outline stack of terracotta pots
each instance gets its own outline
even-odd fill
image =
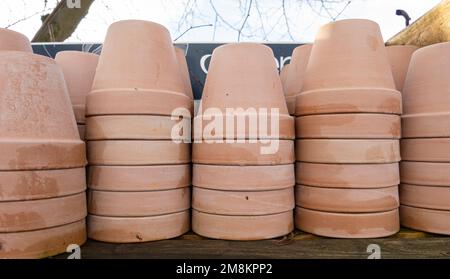
[[[401,178],[402,184],[400,189],[401,207],[401,221],[404,226],[433,233],[450,234],[450,98],[450,43],[441,43],[422,48],[413,54],[404,87],[404,113],[402,121],[403,127],[402,153]]]
[[[383,237],[394,234],[399,230],[398,195],[400,153],[399,149],[401,102],[401,94],[395,87],[385,47],[377,24],[367,20],[343,20],[327,24],[320,29],[312,49],[304,80],[302,93],[297,96],[296,105],[296,133],[298,139],[296,143],[297,168],[296,213],[296,226],[301,230],[323,236],[349,238]]]
[[[285,75],[285,80],[283,83],[285,96],[288,109],[290,115],[295,115],[296,97],[302,90],[305,73],[309,58],[312,47],[312,44],[306,44],[295,48],[292,54],[289,70]]]
[[[58,64],[62,68],[71,101],[80,136],[84,141],[85,135],[85,117],[86,95],[90,92],[98,61],[99,55],[85,52],[73,51],[62,51],[57,53],[55,59]]]
[[[86,138],[88,142],[88,159],[90,164],[88,209],[90,214],[88,220],[88,237],[107,242],[135,242],[150,241],[171,238],[181,235],[189,230],[190,204],[190,144],[183,140],[190,140],[190,126],[193,101],[186,91],[187,87],[168,30],[159,24],[136,20],[128,20],[114,23],[109,27],[95,76],[91,93],[87,96],[86,123]]]
[[[86,239],[85,219],[86,215],[85,178],[85,146],[79,137],[68,94],[61,69],[52,59],[32,54],[29,41],[22,35],[8,30],[0,29],[0,185],[0,258],[42,258],[65,252],[68,245],[73,244],[82,245]]]
[[[293,230],[294,186],[294,120],[288,113],[280,80],[271,49],[263,45],[250,43],[224,45],[215,49],[213,53],[198,115],[194,118],[193,171],[193,231],[201,235],[212,238],[234,240],[250,240],[274,238],[288,234]],[[271,145],[276,145],[272,150],[264,150]],[[259,117],[257,124],[253,121],[254,117]],[[265,123],[269,128],[264,133]]]
[[[419,48],[411,45],[396,45],[394,46],[390,46],[386,47],[387,52],[391,67],[391,69],[395,83],[396,89],[402,92],[404,83],[407,73],[412,54]]]

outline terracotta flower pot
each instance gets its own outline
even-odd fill
[[[313,187],[302,185],[296,185],[296,204],[300,207],[308,209],[329,212],[352,213],[365,213],[389,211],[399,208],[399,201],[398,186],[393,186],[385,188],[363,189],[329,188]]]
[[[34,52],[32,50],[31,44],[27,37],[22,34],[8,29],[2,28],[0,28],[0,51],[21,51],[30,53]]]
[[[69,224],[83,219],[87,216],[86,203],[86,196],[84,192],[70,196],[49,199],[26,201],[2,202],[0,204],[0,233],[8,233],[44,229]]]
[[[294,154],[294,142],[290,140],[280,140],[278,151],[273,154],[261,154],[261,147],[269,145],[258,142],[256,143],[205,143],[207,142],[193,144],[192,157],[192,161],[197,164],[229,165],[271,165],[290,164],[295,161]]]
[[[52,59],[24,52],[1,51],[0,56],[0,105],[0,117],[2,121],[0,128],[0,170],[30,170],[75,168],[84,167],[86,163],[84,143],[80,140],[63,76],[61,69]]]
[[[400,161],[400,153],[398,140],[350,140],[320,139],[318,140],[308,139],[296,141],[296,156],[299,161],[311,163],[392,163]]]
[[[434,162],[450,162],[450,138],[429,138],[425,139],[404,139],[401,141],[402,151],[402,159],[405,161],[411,161]]]
[[[86,125],[84,124],[77,124],[77,126],[80,138],[83,141],[85,141],[86,137],[85,138],[86,130]]]
[[[280,79],[282,84],[283,90],[283,91],[285,94],[286,97],[287,87],[285,86],[287,86],[286,82],[289,70],[290,64],[286,64],[282,66],[280,73]],[[289,106],[287,103],[288,109],[289,111]]]
[[[147,115],[108,115],[106,116],[97,116],[87,118],[87,124],[86,139],[91,140],[155,140],[190,139],[191,133],[190,129],[191,123],[191,118],[185,118],[174,120],[167,116]],[[189,128],[181,134],[176,135],[172,135],[172,131],[175,125],[181,125]]]
[[[149,166],[90,166],[89,170],[88,183],[90,190],[106,191],[129,192],[135,191],[137,192],[146,191],[165,190],[182,188],[190,186],[191,182],[191,174],[190,165],[171,165]]]
[[[88,151],[88,157],[89,163],[93,165],[120,166],[158,165],[171,164],[185,164],[190,162],[190,145],[182,143],[178,144],[171,141],[152,141],[130,140],[108,140],[104,141],[90,141],[87,143]]]
[[[282,213],[270,215],[252,216],[233,216],[209,214],[198,211],[194,209],[192,212],[192,228],[195,233],[206,237],[218,239],[233,240],[252,240],[269,239],[283,236],[289,234],[293,229],[293,212],[289,211]]]
[[[174,47],[175,51],[177,60],[180,68],[180,70],[184,84],[185,89],[184,92],[187,96],[193,99],[193,95],[189,71],[185,55],[185,50],[177,47]]]
[[[441,186],[450,186],[450,163],[439,163],[417,162],[409,162],[405,161],[401,163],[400,168],[401,179],[402,183],[418,185]]]
[[[401,119],[399,115],[377,114],[359,114],[337,114],[315,115],[296,117],[296,130],[297,138],[312,138],[357,139],[361,139],[365,138],[372,139],[399,139],[401,136]]]
[[[402,226],[410,228],[427,232],[439,234],[450,235],[450,211],[442,210],[436,210],[420,208],[402,205],[400,208],[400,217]]]
[[[224,123],[227,114],[232,115],[227,109],[235,109],[234,117],[247,115],[245,111],[251,109],[255,113],[262,113],[260,109],[266,109],[268,122],[272,114],[272,109],[278,109],[278,118],[279,133],[276,138],[287,138],[291,139],[295,137],[293,128],[294,120],[288,112],[280,78],[275,64],[273,60],[273,53],[270,48],[261,44],[251,43],[239,43],[235,44],[227,44],[216,48],[213,52],[202,97],[201,110],[194,120],[194,138],[210,139],[202,134],[203,130],[199,127],[205,127],[214,121],[220,111]],[[258,138],[263,133],[258,126],[254,134],[248,128],[243,136],[233,133],[234,138]],[[225,138],[226,131],[217,131],[213,138]],[[236,111],[240,107],[243,111]]]
[[[88,215],[88,237],[95,240],[116,243],[134,243],[152,241],[174,238],[185,233],[191,228],[189,226],[190,212],[188,211],[178,213],[147,217],[108,217],[92,215]]]
[[[333,213],[306,209],[298,207],[296,209],[295,221],[297,228],[306,232],[322,236],[340,238],[374,238],[390,236],[398,232],[400,228],[399,223],[399,213],[398,209],[392,210],[392,211],[372,213]]]
[[[296,176],[297,184],[300,184],[319,187],[342,188],[382,188],[394,185],[398,185],[400,182],[399,167],[398,163],[382,164],[328,164],[306,163],[297,163],[296,170]]]
[[[396,90],[383,40],[378,25],[373,21],[358,19],[336,21],[322,26],[317,35],[311,53],[303,83],[302,93],[297,96],[296,107],[296,115],[302,115],[333,113],[378,113],[401,114],[401,94]]]
[[[77,51],[61,51],[56,54],[55,60],[62,70],[64,75],[76,120],[78,124],[85,124],[85,118],[86,96],[91,90],[92,85],[99,57],[97,54]]]
[[[0,244],[2,248],[0,251],[0,258],[21,259],[46,258],[66,252],[67,247],[71,244],[76,244],[80,246],[86,242],[86,225],[84,219],[73,223],[61,226],[40,230],[22,232],[6,233],[0,233]]]
[[[192,205],[193,209],[205,213],[222,215],[247,216],[268,215],[291,211],[295,208],[294,193],[294,187],[277,190],[267,191],[223,191],[194,187]]]
[[[306,44],[295,48],[292,54],[290,65],[290,70],[286,78],[286,86],[285,92],[286,100],[289,112],[291,115],[295,115],[296,100],[296,96],[302,91],[306,68],[308,63],[311,51],[313,44]]]
[[[397,45],[395,46],[387,46],[386,48],[391,67],[391,69],[397,90],[402,91],[408,68],[412,54],[419,48],[411,45]]]
[[[192,184],[197,187],[211,189],[229,191],[263,191],[289,188],[295,185],[294,165],[292,164],[268,166],[227,166],[215,165],[193,164],[193,179]]]
[[[413,185],[409,184],[401,184],[400,187],[400,194],[402,206],[403,205],[415,207],[439,210],[450,210],[450,187],[434,186]]]
[[[403,138],[431,137],[450,137],[450,129],[448,123],[450,119],[450,78],[448,74],[450,70],[450,42],[432,45],[422,48],[413,53],[403,91],[404,114],[402,124],[404,125]]]
[[[46,199],[73,195],[82,192],[86,189],[85,168],[78,168],[74,169],[51,170],[31,171],[0,171],[0,208],[1,206],[1,202],[22,201],[29,200]]]
[[[168,214],[189,210],[190,208],[190,191],[189,187],[176,189],[157,191],[135,192],[123,192],[101,191],[89,191],[88,208],[90,214],[113,217],[144,217]]]
[[[146,114],[171,115],[173,109],[182,107],[192,111],[192,99],[185,94],[185,83],[181,75],[180,69],[168,30],[159,24],[138,20],[126,20],[113,23],[108,30],[94,80],[92,90],[87,99],[87,115],[92,116],[97,115],[120,114]]]

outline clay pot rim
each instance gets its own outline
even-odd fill
[[[224,192],[231,193],[235,192],[240,193],[250,193],[269,192],[276,192],[285,190],[290,189],[295,187],[294,185],[286,187],[275,188],[256,190],[238,190],[230,189],[232,190],[225,189],[209,188],[202,186],[198,186],[192,185],[192,188],[198,188],[202,190],[212,191],[217,192]]]
[[[157,26],[162,29],[163,29],[169,34],[170,34],[169,30],[163,25],[156,22],[151,21],[147,20],[135,19],[123,19],[125,20],[120,20],[116,21],[109,25],[109,29],[112,26],[120,25],[128,23],[139,23],[153,26]]]
[[[28,52],[11,50],[7,50],[5,51],[0,51],[0,56],[4,56],[2,55],[9,56],[22,56],[36,59],[53,65],[57,65],[58,69],[60,67],[56,62],[55,60],[49,57],[32,53],[33,52]]]
[[[187,99],[187,100],[192,102],[192,99],[182,92],[172,91],[173,90],[152,89],[148,89],[136,87],[134,88],[111,88],[101,89],[91,90],[88,94],[88,98],[90,94],[101,93],[131,93],[135,94],[136,92],[143,93],[151,93],[153,92],[167,94],[171,94],[179,96]]]
[[[374,21],[369,19],[359,18],[353,18],[349,19],[342,19],[330,22],[322,26],[326,26],[335,24],[343,22],[347,23],[351,23],[353,24],[358,22],[361,23],[368,23],[375,24],[373,25],[379,26],[377,22]]]
[[[211,213],[206,212],[198,210],[199,209],[190,208],[193,210],[191,211],[196,211],[202,214],[215,215],[213,216],[227,217],[234,218],[232,217],[239,218],[252,218],[256,217],[269,216],[285,214],[293,211],[293,209],[281,212],[269,214],[250,215],[231,215]]]
[[[159,218],[168,216],[173,215],[183,215],[187,212],[189,212],[189,209],[185,210],[182,210],[175,212],[164,214],[155,215],[145,216],[128,216],[124,217],[118,216],[106,216],[89,213],[89,217],[100,218],[101,218],[104,220],[115,220],[120,219],[139,220],[143,220],[148,219]]]
[[[346,91],[366,91],[364,90],[371,91],[385,91],[400,95],[401,97],[401,92],[395,89],[390,88],[376,87],[364,87],[358,86],[360,87],[348,87],[328,88],[316,89],[304,91],[296,95],[305,95],[318,92],[327,92]],[[371,93],[374,94],[378,94],[376,93]]]
[[[449,218],[450,216],[450,210],[435,209],[427,208],[420,207],[407,205],[401,204],[400,207],[406,207],[414,209],[416,209],[433,213],[434,212],[445,213],[449,214]]]
[[[158,189],[152,190],[134,190],[130,191],[116,190],[101,190],[89,188],[88,187],[87,192],[99,192],[112,193],[123,194],[128,193],[126,194],[141,193],[147,193],[162,192],[166,192],[177,191],[182,190],[187,188],[191,189],[189,188],[193,187],[189,185],[189,186],[178,187],[174,188],[157,190]]]
[[[394,188],[399,187],[399,184],[395,185],[379,187],[368,188],[352,187],[333,187],[317,186],[304,184],[296,183],[295,187],[301,186],[299,187],[316,188],[326,189],[335,190],[372,190],[383,189]]]
[[[215,48],[212,54],[213,55],[216,50],[220,50],[224,48],[229,48],[233,47],[233,48],[241,46],[246,46],[261,47],[271,51],[273,53],[272,49],[263,43],[253,42],[231,42],[227,43],[224,43],[221,45]]]
[[[415,51],[411,59],[412,62],[412,58],[416,55],[419,54],[424,51],[427,51],[431,49],[439,48],[444,45],[448,45],[450,48],[450,42],[442,42],[438,43],[435,43],[427,46],[421,47]]]
[[[85,51],[69,50],[61,50],[63,51],[58,51],[55,56],[55,60],[58,56],[64,55],[63,56],[67,54],[72,55],[82,55],[94,57],[98,58],[101,55],[94,53]]]
[[[375,212],[369,212],[371,213],[365,212],[361,213],[335,212],[330,212],[319,210],[310,209],[302,207],[296,205],[296,208],[298,208],[302,210],[309,211],[317,212],[333,216],[340,217],[356,216],[360,217],[364,217],[366,216],[370,217],[374,215],[381,215],[379,214],[388,215],[396,212],[400,209],[397,208],[392,210]]]

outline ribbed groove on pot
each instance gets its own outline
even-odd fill
[[[450,187],[435,186],[417,185],[401,184],[400,186],[401,204],[403,205],[421,208],[439,210],[450,210]]]
[[[74,169],[49,170],[33,171],[0,171],[0,202],[11,201],[19,201],[43,199],[67,196],[82,192],[86,189],[85,172],[85,168],[78,168]]]
[[[413,229],[427,232],[439,234],[450,235],[450,211],[438,210],[425,209],[402,205],[400,208],[400,218],[402,226]]]
[[[418,185],[441,186],[450,186],[450,163],[411,162],[403,161],[400,165],[400,169],[401,179],[402,183]]]
[[[80,246],[85,243],[87,237],[86,234],[86,224],[84,219],[79,221],[61,226],[39,230],[13,233],[0,233],[0,243],[1,247],[0,252],[0,258],[5,259],[23,259],[46,258],[66,252],[67,247],[71,244],[75,244]]]
[[[115,217],[105,217],[93,215],[88,215],[88,234],[89,238],[100,241],[116,243],[135,243],[168,239],[179,236],[189,231],[190,227],[190,211],[179,212],[179,213],[147,217],[135,217],[131,218]]]
[[[295,220],[297,228],[303,231],[326,237],[347,238],[376,238],[389,236],[398,232],[400,228],[399,223],[399,213],[398,209],[390,211],[378,213],[333,213],[311,210],[298,207],[297,206]]]
[[[405,139],[401,140],[401,145],[402,159],[405,161],[433,162],[450,162],[450,138],[428,138],[426,139]]]

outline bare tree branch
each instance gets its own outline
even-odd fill
[[[238,32],[238,36],[237,39],[238,43],[240,41],[240,37],[243,29],[244,29],[245,25],[247,22],[248,18],[249,18],[252,5],[252,0],[250,0],[250,2],[248,8],[247,13],[245,17],[241,27]]]

